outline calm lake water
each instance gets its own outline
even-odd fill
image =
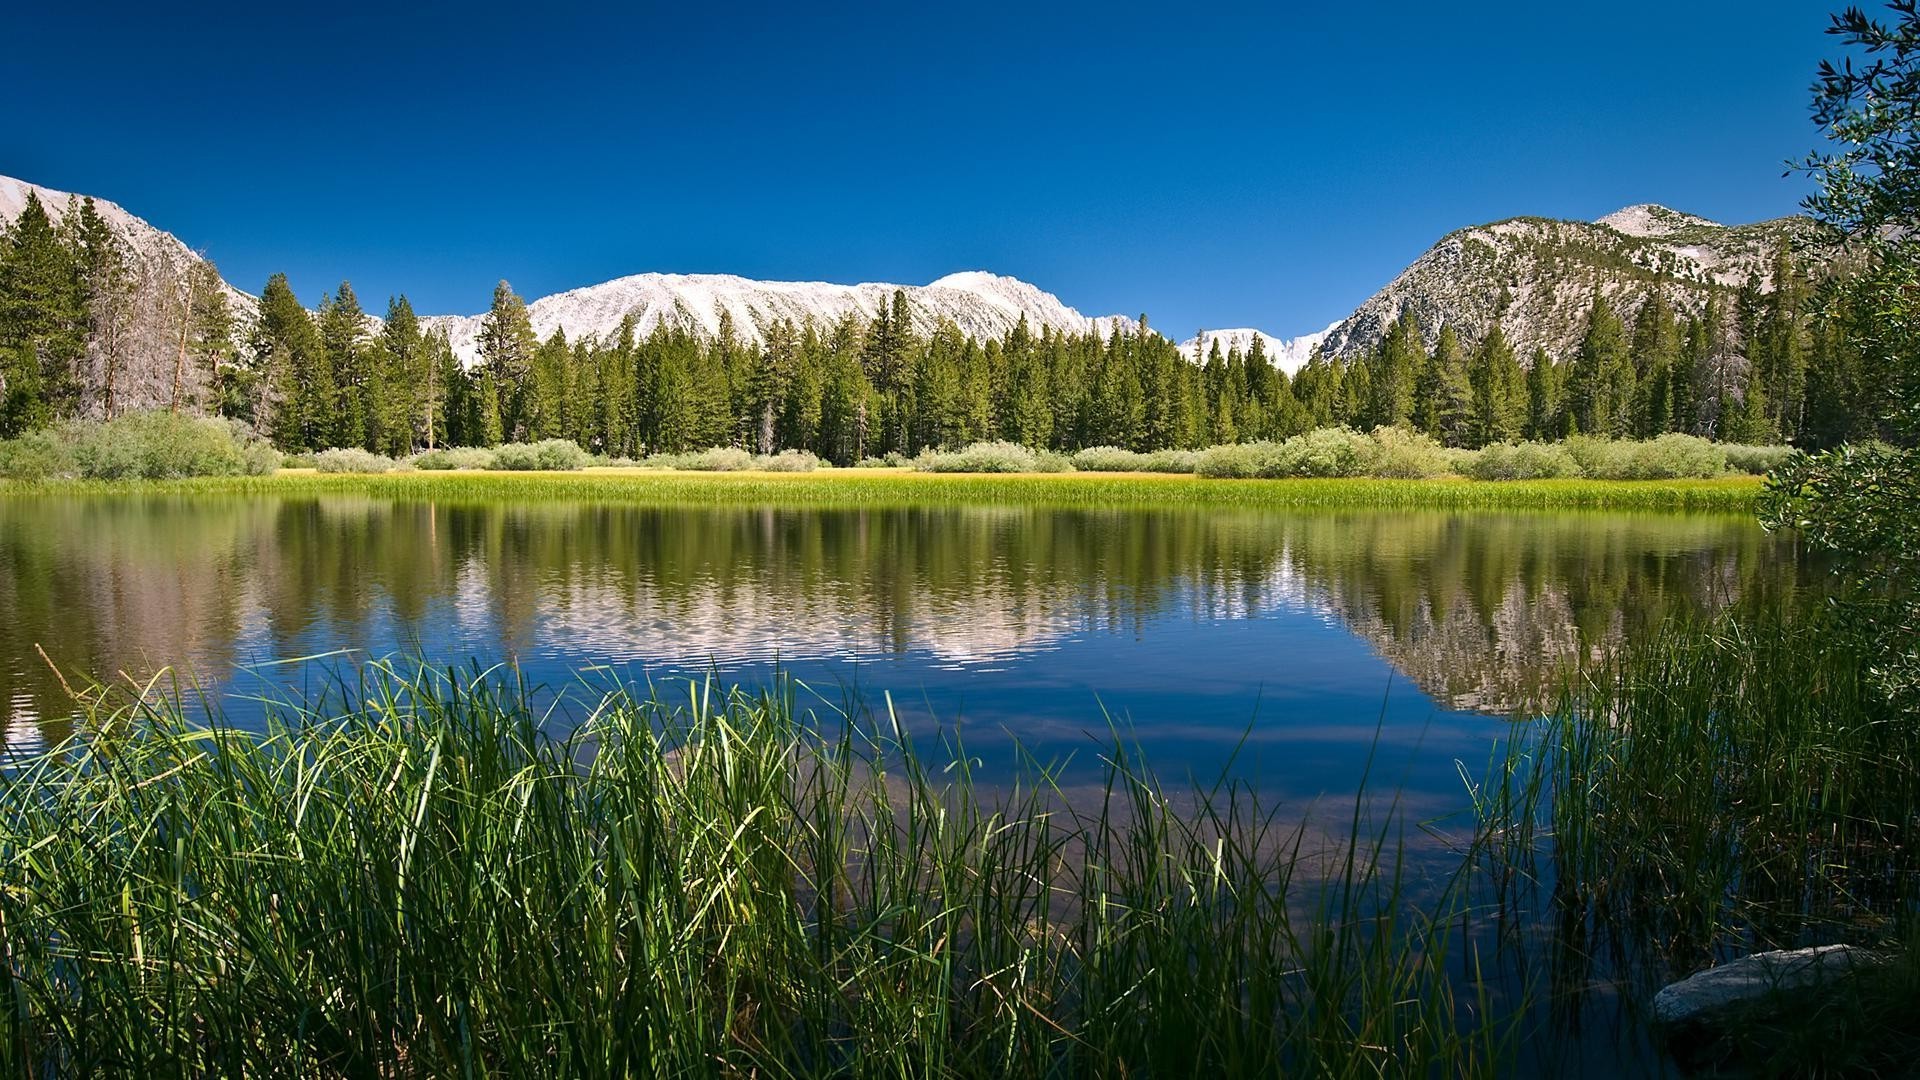
[[[883,692],[914,725],[957,733],[990,770],[1011,764],[1015,745],[1092,773],[1111,718],[1137,738],[1163,776],[1212,778],[1228,767],[1282,799],[1352,794],[1377,747],[1372,784],[1398,788],[1413,813],[1457,810],[1463,801],[1457,761],[1479,769],[1505,726],[1576,657],[1592,654],[1666,616],[1792,593],[1805,573],[1788,543],[1739,516],[1370,511],[1080,511],[1002,507],[875,510],[648,508],[558,503],[505,505],[399,502],[367,497],[13,497],[0,499],[0,722],[12,749],[37,746],[67,733],[67,700],[40,652],[67,670],[141,678],[170,666],[242,723],[258,722],[257,696],[321,677],[342,658],[279,666],[272,662],[327,653],[515,663],[534,682],[566,687],[585,666],[660,683],[717,672],[723,680],[762,684],[784,669],[834,705],[854,698],[883,709]]]

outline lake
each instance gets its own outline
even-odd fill
[[[369,497],[22,495],[0,497],[0,719],[10,749],[32,749],[69,732],[70,701],[41,654],[68,672],[144,680],[166,668],[240,724],[259,723],[259,697],[310,684],[366,656],[515,664],[528,679],[578,698],[605,679],[653,680],[664,695],[684,694],[688,677],[765,685],[780,670],[804,682],[824,713],[850,702],[895,710],[917,730],[959,735],[990,777],[1012,767],[1016,748],[1089,776],[1116,728],[1137,741],[1166,780],[1234,774],[1285,800],[1352,795],[1373,759],[1371,784],[1396,789],[1414,813],[1457,811],[1464,801],[1458,763],[1481,768],[1510,716],[1540,699],[1572,660],[1592,656],[1663,618],[1793,595],[1808,573],[1790,544],[1739,515],[1424,511],[1069,510],[995,506],[849,510],[411,502]]]

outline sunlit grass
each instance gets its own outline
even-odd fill
[[[1323,853],[1242,787],[1200,788],[1176,802],[1120,739],[1105,752],[1105,788],[1088,802],[1065,799],[1039,764],[987,794],[958,746],[923,754],[889,719],[810,711],[792,682],[760,696],[699,683],[660,693],[577,686],[577,726],[548,724],[544,706],[510,677],[373,667],[302,699],[271,706],[264,735],[190,724],[167,695],[82,692],[85,736],[0,774],[1,1055],[17,1075],[839,1075],[872,1076],[1209,1075],[1492,1075],[1515,1045],[1486,999],[1447,980],[1460,916],[1451,890],[1417,910],[1404,892],[1394,828],[1354,810],[1349,842]]]
[[[649,504],[816,505],[841,507],[989,503],[1068,507],[1152,507],[1156,506],[1494,508],[1748,511],[1762,485],[1754,476],[1703,480],[1624,481],[1564,480],[1513,481],[1344,479],[1226,480],[1159,474],[1072,473],[996,475],[939,474],[890,470],[826,470],[810,473],[680,473],[651,470],[593,469],[579,472],[498,474],[466,472],[328,475],[289,471],[277,475],[125,484],[88,482],[0,483],[0,491],[299,494],[346,492],[418,499],[517,500],[554,499]]]

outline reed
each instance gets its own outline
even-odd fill
[[[786,680],[760,695],[696,683],[675,691],[591,682],[548,697],[501,672],[446,672],[371,664],[270,709],[263,733],[189,722],[176,692],[83,690],[84,736],[0,773],[0,947],[5,949],[0,1054],[17,1075],[851,1075],[1487,1075],[1512,1058],[1515,1031],[1483,996],[1456,991],[1447,979],[1460,914],[1453,890],[1417,906],[1400,874],[1394,827],[1354,810],[1349,842],[1323,854],[1244,789],[1217,785],[1178,799],[1116,738],[1097,798],[1068,801],[1039,763],[993,793],[977,784],[963,746],[926,754],[890,720],[802,705],[803,688]],[[565,700],[580,704],[576,725],[550,723]]]

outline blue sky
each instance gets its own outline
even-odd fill
[[[530,297],[642,271],[727,272],[762,278],[923,282],[958,269],[986,268],[1032,280],[1088,313],[1145,313],[1170,334],[1249,324],[1286,336],[1315,329],[1347,312],[1452,227],[1519,214],[1590,218],[1648,200],[1729,222],[1791,213],[1806,185],[1781,166],[1818,142],[1806,110],[1815,62],[1834,51],[1822,3],[1627,0],[1604,4],[1030,5],[607,5],[150,5],[28,4],[6,16],[0,173],[111,198],[212,255],[230,281],[251,291],[280,269],[307,302],[346,278],[371,308],[404,291],[423,312],[479,311],[502,276]]]

